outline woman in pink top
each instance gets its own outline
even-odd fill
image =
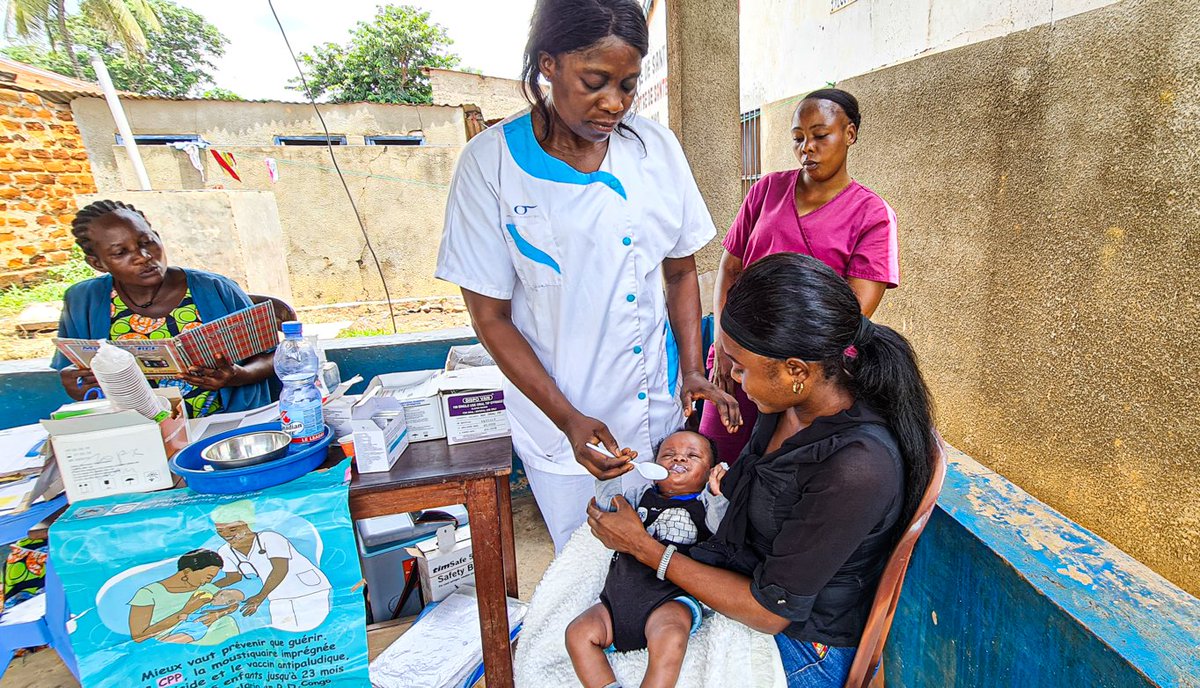
[[[856,141],[861,119],[857,99],[840,89],[822,89],[809,94],[799,105],[792,120],[793,150],[801,165],[796,169],[768,174],[752,187],[727,235],[715,289],[714,309],[717,328],[728,290],[746,266],[763,257],[780,252],[804,253],[823,261],[845,279],[858,298],[863,314],[871,316],[888,288],[898,287],[899,278],[896,217],[891,207],[876,194],[852,179],[847,168],[848,150]],[[731,363],[716,343],[709,355],[713,383],[738,397],[744,424],[732,435],[721,424],[719,414],[706,404],[699,429],[717,444],[720,461],[735,461],[748,439],[757,415],[755,406],[730,376]]]

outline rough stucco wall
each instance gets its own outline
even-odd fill
[[[217,148],[240,146],[271,146],[276,135],[322,135],[322,128],[309,104],[268,102],[136,100],[128,99],[121,101],[135,135],[197,134]],[[462,145],[467,140],[462,108],[446,106],[417,106],[352,103],[348,104],[321,104],[321,112],[332,135],[346,135],[350,145],[364,144],[363,136],[424,134],[427,145]],[[116,129],[105,100],[96,98],[80,98],[73,101],[72,107],[93,165],[97,185],[100,189],[117,187],[120,181],[113,149]]]
[[[384,291],[347,198],[324,147],[257,146],[225,148],[238,158],[241,184],[230,179],[209,156],[204,159],[207,181],[203,182],[182,153],[162,147],[141,149],[150,180],[156,189],[221,187],[273,192],[277,204],[290,285],[296,306],[383,299]],[[457,288],[433,278],[450,179],[461,147],[416,147],[350,146],[337,148],[338,161],[379,258],[393,299],[457,294]],[[136,182],[123,148],[113,147],[122,180],[115,188]],[[275,158],[279,175],[277,183],[270,182],[264,160]],[[207,267],[220,272],[218,264]]]
[[[741,0],[742,61],[741,66],[741,111],[748,111],[774,101],[917,56],[966,45],[1053,22],[1112,3],[1118,0],[1022,0],[1016,1],[912,0],[862,0],[830,13],[830,0]]]
[[[75,194],[93,192],[95,187],[87,155],[68,106],[46,100],[36,94],[0,87],[0,271],[0,286],[37,278],[47,267],[67,261],[73,242],[69,225],[76,210]]]
[[[1120,547],[1193,594],[1200,594],[1200,396],[1195,383],[1200,354],[1194,340],[1200,325],[1200,64],[1200,5],[1147,0],[1129,0],[1054,24],[913,61],[842,82],[863,103],[863,134],[851,157],[852,173],[894,205],[900,222],[902,287],[886,296],[879,317],[912,339],[937,398],[941,428],[948,440],[1060,511]],[[794,165],[785,137],[790,107],[765,107],[764,153],[769,170]]]
[[[666,0],[667,17],[669,118],[671,127],[678,137],[720,236],[732,222],[742,201],[740,181],[741,135],[738,108],[739,49],[737,0]],[[719,242],[713,241],[696,255],[700,273],[717,269],[721,253]]]
[[[478,106],[486,120],[505,118],[530,106],[522,91],[522,82],[518,80],[487,76],[442,69],[428,69],[433,101],[439,104],[454,105],[473,104]]]
[[[274,296],[290,303],[294,299],[289,285],[284,243],[274,196],[268,192],[209,189],[193,191],[125,191],[81,196],[78,201],[84,205],[104,198],[128,202],[143,212],[163,239],[170,264],[214,271],[235,281],[248,293]]]

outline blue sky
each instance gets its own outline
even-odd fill
[[[244,98],[300,100],[303,95],[285,88],[286,81],[297,74],[265,0],[175,0],[204,16],[231,40],[225,56],[220,60],[214,79],[218,86],[231,90]],[[413,5],[429,11],[433,21],[444,26],[455,43],[453,48],[463,59],[463,64],[489,75],[516,78],[519,74],[523,50],[534,0],[406,0],[393,3]],[[354,23],[374,17],[376,6],[386,0],[338,0],[334,2],[311,0],[275,0],[275,5],[294,49],[300,52],[327,41],[345,42]]]

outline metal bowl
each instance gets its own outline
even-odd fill
[[[280,431],[260,431],[235,436],[215,443],[202,450],[202,458],[216,469],[240,468],[269,462],[287,455],[292,438],[288,433]]]

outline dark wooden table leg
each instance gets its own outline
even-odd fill
[[[475,579],[480,615],[481,636],[487,688],[513,688],[513,680],[505,585],[503,530],[503,521],[500,511],[500,497],[493,478],[468,481],[467,488],[467,507],[469,511],[475,570]]]
[[[509,597],[518,598],[518,580],[512,507],[509,476],[505,475],[495,477],[501,527],[502,551],[504,558],[504,572],[506,589]]]

